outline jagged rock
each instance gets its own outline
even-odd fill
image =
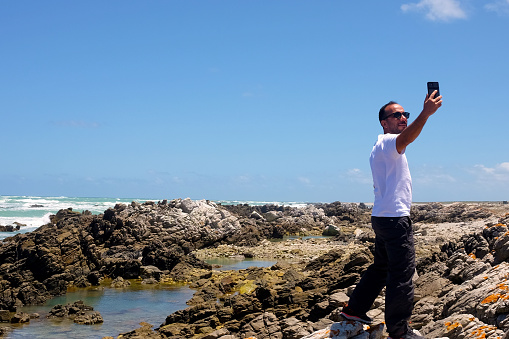
[[[505,232],[505,233],[497,238],[493,246],[493,249],[495,253],[494,256],[497,262],[499,263],[505,261],[509,258],[509,232]]]
[[[449,279],[442,277],[439,273],[435,272],[429,272],[419,276],[414,282],[415,289],[414,296],[414,300],[418,301],[423,298],[430,296],[437,297],[441,297],[450,291],[454,286]]]
[[[74,284],[76,287],[83,288],[88,287],[93,285],[88,281],[87,277],[83,276],[79,276],[74,282]]]
[[[243,327],[240,331],[240,335],[245,338],[250,336],[255,337],[258,339],[263,339],[267,338],[274,339],[282,339],[283,337],[278,321],[277,317],[273,313],[265,312],[254,319]]]
[[[124,288],[129,286],[132,284],[127,280],[126,280],[121,277],[117,277],[111,282],[110,287],[115,288]]]
[[[49,313],[48,318],[61,318],[66,317],[72,319],[75,323],[80,324],[90,325],[104,322],[103,319],[99,312],[93,311],[93,307],[85,305],[83,301],[79,300],[71,304],[63,305],[60,304],[55,306],[51,309]]]
[[[491,268],[489,264],[476,259],[473,255],[468,255],[464,252],[460,250],[455,253],[448,261],[447,263],[449,270],[446,274],[447,278],[456,283],[460,283],[471,279],[475,276],[480,274],[485,271]]]
[[[464,221],[487,218],[493,214],[481,204],[474,206],[463,203],[444,204],[438,203],[428,203],[430,204],[418,205],[412,205],[411,218],[414,223],[423,221],[436,223],[437,222],[457,222]]]
[[[8,238],[0,244],[0,308],[11,311],[26,304],[42,303],[52,296],[65,293],[69,285],[81,286],[98,285],[104,277],[113,278],[113,286],[123,285],[127,280],[141,277],[146,282],[158,283],[173,280],[191,282],[196,291],[187,308],[167,316],[165,323],[155,331],[147,324],[123,337],[185,338],[236,339],[247,336],[288,339],[305,337],[318,330],[336,328],[340,310],[348,300],[348,294],[372,260],[373,233],[369,226],[370,210],[366,205],[337,203],[310,205],[302,209],[277,206],[220,206],[205,200],[176,199],[172,201],[120,204],[98,216],[63,209],[51,218],[52,222],[33,232]],[[416,281],[415,305],[412,325],[424,331],[439,331],[440,326],[431,328],[445,317],[454,317],[465,314],[475,318],[476,331],[497,326],[496,330],[480,333],[490,336],[509,329],[507,280],[508,264],[507,214],[496,222],[491,209],[469,204],[428,204],[416,206],[412,212],[420,224],[415,224],[419,277]],[[260,258],[269,253],[281,262],[269,268],[254,268],[232,272],[216,272],[197,255],[204,247],[211,251],[223,251],[224,255],[246,255]],[[77,305],[66,307],[61,305],[52,311],[54,316],[71,316],[81,323],[92,323],[100,320],[98,315]],[[340,225],[343,234],[332,239],[291,239],[275,245],[267,239],[290,235],[319,235],[327,225]],[[384,295],[383,291],[367,314],[378,321],[383,319]],[[451,331],[451,339],[466,337],[467,331]],[[357,338],[374,337],[378,332],[369,333],[363,328]],[[431,223],[449,221],[446,226]]]
[[[346,293],[342,292],[337,292],[329,296],[329,303],[331,306],[332,307],[337,308],[344,307],[347,303],[349,299],[349,297]]]
[[[509,263],[504,262],[477,276],[472,279],[461,284],[448,293],[443,300],[444,306],[443,315],[447,316],[457,314],[469,314],[489,324],[496,325],[497,321],[498,315],[509,313],[509,309],[506,302],[509,298],[509,289],[507,286],[507,280],[509,276]],[[503,330],[509,330],[509,324],[504,324]]]
[[[314,328],[309,323],[298,320],[296,317],[290,317],[280,321],[280,325],[282,329],[282,334],[285,339],[297,339],[302,337],[308,335],[314,331]],[[324,327],[328,325],[327,323]]]
[[[11,310],[18,306],[43,303],[51,297],[65,293],[68,285],[72,283],[78,287],[97,285],[103,277],[131,279],[137,278],[142,274],[150,274],[159,282],[163,273],[168,274],[176,267],[180,270],[171,276],[175,279],[188,280],[185,274],[194,274],[194,267],[211,272],[211,267],[196,258],[191,259],[191,250],[223,240],[234,234],[240,233],[240,224],[237,217],[209,201],[192,201],[188,199],[177,199],[173,201],[157,204],[152,203],[124,205],[120,204],[98,216],[74,211],[70,209],[61,210],[55,215],[50,217],[51,223],[40,227],[34,232],[17,235],[0,242],[0,279],[0,308]],[[141,267],[151,265],[158,268],[149,273]],[[195,276],[204,276],[203,272]]]
[[[334,225],[327,225],[325,229],[323,230],[322,235],[325,236],[335,236],[340,234],[341,233],[341,229],[338,227]]]
[[[263,216],[258,213],[259,212],[254,211],[250,214],[250,218],[260,220],[264,220]]]
[[[302,339],[316,339],[335,338],[339,339],[342,338],[346,339],[355,337],[359,335],[364,332],[364,328],[362,323],[358,322],[350,321],[344,321],[340,322],[336,322],[332,324],[324,329],[312,333],[312,334],[302,337]],[[366,332],[368,339],[370,334]]]
[[[18,225],[9,225],[3,226],[5,225],[0,225],[0,232],[12,232],[19,231],[20,229],[21,224],[16,224]],[[24,225],[22,226],[27,226],[25,225]]]
[[[147,279],[151,278],[155,280],[155,281],[159,281],[162,277],[163,273],[158,267],[149,265],[151,266],[141,266],[140,269],[140,277],[143,279]]]
[[[0,322],[10,322],[10,321],[12,317],[11,312],[8,310],[0,310]]]
[[[158,332],[152,330],[153,325],[149,324],[145,322],[140,322],[141,327],[132,331],[120,334],[118,338],[129,339],[162,339],[167,338]],[[114,339],[116,338],[110,337],[105,337],[102,339]]]
[[[421,329],[422,334],[427,337],[434,338],[444,337],[453,338],[475,338],[498,339],[502,338],[504,335],[504,331],[498,329],[494,326],[487,325],[475,317],[470,314],[458,314],[430,323]]]
[[[264,217],[267,222],[272,222],[284,216],[283,212],[279,211],[270,211],[262,215],[264,216]]]
[[[81,313],[77,315],[74,319],[74,323],[86,325],[91,325],[101,323],[105,322],[104,321],[100,313],[96,311],[88,314],[83,314]]]
[[[14,314],[10,320],[11,323],[26,323],[30,322],[30,318],[31,319],[29,314],[22,312],[18,312]]]
[[[206,335],[201,338],[202,339],[213,339],[224,338],[224,337],[229,335],[229,331],[227,329],[223,328],[221,328]]]

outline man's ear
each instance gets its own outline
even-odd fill
[[[387,121],[385,120],[381,120],[380,123],[384,130],[384,132],[387,126]]]

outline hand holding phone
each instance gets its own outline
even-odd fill
[[[435,98],[437,98],[439,95],[440,97],[439,84],[438,82],[428,82],[427,85],[428,93],[429,97],[436,89],[437,92],[434,97]]]
[[[424,102],[423,112],[420,114],[425,113],[428,117],[430,116],[436,112],[438,108],[442,107],[442,99],[437,100],[438,97],[440,97],[439,85],[438,82],[428,82],[427,84],[428,94]],[[436,91],[435,95],[432,97],[431,95]]]

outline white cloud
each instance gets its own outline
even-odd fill
[[[485,5],[484,7],[486,10],[495,12],[502,15],[509,15],[509,0],[499,0]]]
[[[184,182],[183,178],[177,176],[173,176],[175,177],[171,177],[173,178],[171,179],[173,183],[180,184],[184,183]]]
[[[416,189],[415,192],[418,193],[424,190],[429,190],[445,192],[450,189],[462,184],[459,183],[460,180],[456,177],[460,174],[450,169],[439,166],[427,165],[425,164],[417,167],[411,171],[412,180]]]
[[[509,162],[505,162],[498,164],[494,167],[487,167],[483,165],[476,165],[474,168],[474,173],[477,177],[478,181],[482,182],[496,185],[500,185],[509,184]]]
[[[361,170],[357,168],[353,168],[348,170],[345,175],[351,181],[363,184],[372,184],[372,180],[371,173],[367,174],[365,173]]]
[[[438,184],[442,185],[446,183],[453,183],[457,182],[457,179],[450,175],[446,173],[425,173],[421,172],[417,174],[419,175],[413,176],[413,180],[418,183],[424,185],[436,185]]]
[[[416,11],[419,12],[426,12],[426,18],[433,21],[447,21],[455,19],[466,19],[467,17],[466,12],[462,9],[459,1],[455,0],[422,0],[417,3],[402,4],[401,9],[404,12]]]
[[[303,176],[299,177],[298,176],[298,181],[306,185],[311,185],[312,183],[310,179],[306,177],[301,177]]]
[[[239,175],[232,178],[232,182],[236,185],[249,185],[254,183],[255,182],[255,178],[248,174],[244,174],[246,175]]]

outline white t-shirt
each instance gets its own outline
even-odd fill
[[[412,199],[412,183],[407,161],[404,150],[400,155],[396,148],[396,139],[399,134],[380,134],[374,146],[370,156],[370,162],[374,186],[374,193],[375,197],[372,216],[383,217],[394,217],[409,216]]]

